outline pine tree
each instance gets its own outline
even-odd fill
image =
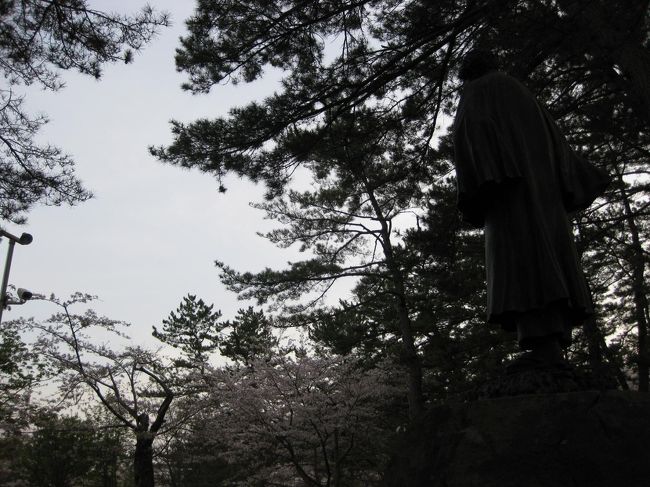
[[[0,0],[0,66],[3,82],[0,86],[0,218],[18,223],[25,222],[24,213],[35,204],[59,205],[63,203],[72,204],[87,200],[91,195],[74,175],[74,160],[55,146],[39,144],[35,139],[39,130],[47,121],[46,116],[31,116],[24,111],[23,103],[24,97],[16,93],[22,86],[36,84],[44,89],[56,91],[63,87],[62,72],[72,70],[100,79],[102,66],[116,62],[132,62],[134,51],[138,51],[151,40],[160,27],[168,25],[167,15],[157,13],[148,5],[138,14],[132,16],[103,12],[91,7],[86,0]]]
[[[154,325],[152,335],[161,341],[177,349],[183,354],[183,358],[176,361],[177,366],[189,368],[197,368],[203,372],[211,353],[217,350],[222,340],[222,331],[226,324],[219,322],[222,313],[218,310],[213,312],[214,305],[208,305],[201,299],[197,299],[195,295],[188,294],[183,299],[176,311],[172,311],[167,319],[163,320],[163,326],[160,332]]]
[[[362,341],[379,347],[399,334],[405,348],[403,359],[411,364],[412,402],[417,403],[423,353],[428,342],[481,341],[481,327],[469,326],[461,305],[433,306],[427,319],[427,287],[445,289],[444,299],[455,299],[448,276],[465,285],[466,308],[477,322],[482,314],[475,306],[476,268],[464,267],[466,256],[444,261],[451,248],[424,248],[415,231],[409,241],[395,231],[396,215],[427,208],[427,195],[438,196],[449,182],[448,177],[432,176],[435,159],[434,140],[446,133],[440,128],[442,115],[452,116],[460,87],[457,74],[461,60],[472,47],[492,49],[508,71],[522,80],[559,121],[572,146],[612,174],[617,173],[602,154],[608,153],[611,160],[627,156],[636,147],[635,168],[647,167],[649,41],[648,2],[576,0],[529,2],[514,0],[451,2],[398,1],[276,2],[246,1],[200,2],[176,57],[177,66],[190,77],[184,89],[205,94],[221,82],[249,82],[262,77],[267,66],[283,69],[284,77],[280,89],[270,97],[232,110],[228,116],[186,124],[173,121],[174,142],[169,146],[150,149],[162,162],[197,168],[220,179],[230,172],[266,183],[268,201],[258,206],[287,227],[267,236],[284,247],[295,243],[316,256],[293,264],[287,270],[240,273],[219,262],[225,284],[243,296],[271,303],[284,311],[288,322],[310,326],[313,336],[347,349]],[[338,278],[355,277],[361,280],[354,299],[343,301],[339,309],[310,311],[290,304],[310,295],[316,298]],[[637,243],[616,248],[636,248],[633,262],[622,253],[616,255],[635,267],[637,278],[631,292],[641,304],[642,229]],[[299,168],[309,170],[315,186],[312,192],[290,191],[290,181]],[[631,222],[619,190],[619,198],[605,200],[618,223]],[[442,260],[420,265],[438,275],[428,280],[413,271],[428,252]],[[446,341],[432,337],[432,323],[452,323]],[[642,306],[635,305],[639,344],[643,350]],[[345,316],[352,320],[338,337],[332,332]],[[459,229],[455,235],[470,245],[472,233]],[[431,216],[431,235],[439,236],[438,217]],[[603,242],[585,242],[587,257]],[[634,197],[639,205],[647,191],[641,185]],[[472,277],[467,284],[456,270],[464,268]],[[377,226],[352,227],[371,219]],[[630,206],[634,219],[643,212]],[[622,325],[634,325],[630,314]],[[448,164],[453,156],[447,152],[443,155]],[[601,324],[594,336],[606,331]],[[508,355],[505,348],[497,356]]]
[[[268,302],[282,308],[285,325],[300,322],[306,312],[319,305],[334,282],[374,276],[379,283],[376,292],[395,309],[394,322],[402,344],[401,358],[409,372],[409,401],[412,413],[416,416],[423,408],[421,367],[413,333],[404,271],[396,226],[401,219],[419,205],[422,192],[419,183],[426,171],[425,167],[419,164],[416,152],[407,148],[407,142],[413,134],[412,128],[401,120],[380,115],[373,110],[366,109],[352,112],[335,120],[327,120],[309,129],[296,129],[283,140],[277,151],[297,155],[310,170],[316,183],[313,191],[289,191],[286,195],[259,205],[269,216],[285,225],[264,235],[272,242],[281,247],[300,245],[302,251],[308,251],[314,256],[291,264],[288,269],[279,271],[267,269],[257,273],[240,273],[219,262],[222,280],[227,287],[239,293],[242,298],[255,298],[260,304]],[[306,303],[298,303],[304,296]]]
[[[245,309],[239,309],[234,320],[225,322],[223,327],[231,330],[222,340],[219,349],[222,355],[231,359],[236,362],[241,362],[247,365],[254,360],[270,356],[278,343],[272,332],[272,320],[265,315],[263,311],[255,311],[252,306]]]

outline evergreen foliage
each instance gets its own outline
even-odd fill
[[[33,407],[30,403],[32,389],[45,375],[45,365],[41,357],[31,349],[23,339],[20,328],[16,323],[4,323],[0,329],[0,431],[19,430],[29,423]]]
[[[266,183],[268,199],[256,206],[281,225],[264,236],[280,247],[298,247],[306,257],[283,268],[241,272],[218,261],[224,283],[240,296],[268,306],[273,314],[251,307],[240,310],[232,320],[222,321],[221,311],[188,294],[153,335],[182,353],[172,369],[164,366],[160,356],[134,346],[119,351],[94,339],[93,328],[120,338],[120,322],[90,312],[73,314],[68,307],[89,301],[87,294],[56,302],[64,310],[43,323],[28,319],[4,325],[0,333],[0,378],[2,434],[0,449],[22,452],[19,459],[0,454],[0,483],[29,480],[14,468],[24,461],[35,485],[70,485],[80,478],[88,485],[116,485],[114,453],[126,451],[120,435],[102,434],[106,421],[73,419],[49,415],[11,414],[29,406],[29,390],[44,370],[19,333],[25,328],[44,332],[33,345],[54,368],[64,404],[80,404],[82,390],[91,391],[110,417],[132,435],[133,484],[153,486],[154,472],[160,485],[379,485],[386,458],[388,439],[406,423],[406,395],[412,419],[428,403],[447,401],[495,376],[515,350],[513,341],[484,323],[485,292],[482,233],[461,222],[456,209],[451,144],[444,125],[453,112],[460,85],[457,75],[463,57],[472,47],[487,47],[549,107],[575,149],[615,178],[607,194],[575,219],[577,240],[599,315],[575,333],[571,362],[617,377],[619,387],[649,388],[647,269],[649,228],[648,146],[648,3],[596,0],[519,1],[331,0],[322,2],[227,0],[219,2],[199,1],[177,55],[177,66],[190,76],[184,88],[202,94],[223,81],[247,82],[260,78],[268,66],[284,69],[285,77],[276,95],[232,110],[225,118],[173,124],[175,139],[169,147],[151,149],[164,162],[198,168],[220,179],[230,171]],[[113,16],[100,26],[111,42],[100,50],[81,16],[70,32],[80,32],[77,65],[62,58],[44,58],[42,77],[54,87],[58,81],[47,73],[75,68],[94,77],[102,63],[129,58],[121,49],[130,43],[127,35],[110,37]],[[9,38],[13,7],[29,6],[24,12],[48,13],[86,2],[0,1],[0,39]],[[297,347],[283,348],[272,329],[298,326],[306,330],[314,345],[310,353]],[[123,25],[153,27],[163,20],[150,12]],[[290,184],[298,168],[312,179],[310,189],[297,189]],[[347,282],[350,292],[336,303],[325,299],[339,282]],[[17,59],[31,52],[25,42],[1,45]],[[219,353],[233,362],[213,368],[209,360]],[[39,427],[32,438],[23,436],[27,418]],[[45,52],[48,38],[38,36],[33,53]],[[107,56],[92,57],[93,45]]]
[[[210,355],[217,352],[237,363],[247,364],[254,359],[268,356],[278,343],[272,332],[272,321],[260,310],[256,311],[253,307],[238,310],[234,320],[220,321],[222,314],[220,310],[213,311],[215,305],[208,305],[201,299],[197,299],[195,295],[188,294],[182,301],[176,311],[171,312],[168,318],[163,321],[163,327],[160,332],[154,325],[152,335],[159,340],[177,349],[183,354],[183,358],[175,360],[175,366],[190,369],[198,369],[201,373],[205,372]]]
[[[252,306],[238,311],[234,320],[226,322],[225,326],[230,329],[229,334],[222,340],[220,351],[222,355],[234,361],[248,365],[252,361],[271,356],[279,342],[272,332],[272,320],[260,310],[256,311]]]
[[[195,367],[203,369],[208,361],[209,354],[218,349],[221,339],[221,333],[225,325],[219,322],[221,315],[220,311],[213,311],[214,305],[208,305],[201,299],[197,299],[195,295],[188,294],[182,301],[176,311],[172,311],[167,319],[163,320],[163,327],[160,332],[154,325],[152,335],[161,341],[183,352],[184,358],[176,361],[177,365],[190,368]]]
[[[73,417],[42,416],[37,422],[35,431],[20,449],[20,455],[24,478],[28,480],[29,485],[48,487],[67,487],[73,485],[103,486],[110,485],[117,486],[118,472],[118,457],[123,449],[122,440],[119,431],[98,429],[92,422]]]
[[[431,226],[412,231],[401,215],[414,211],[423,222],[426,208],[441,212],[452,199],[448,191],[451,155],[442,122],[453,113],[460,85],[457,75],[465,55],[476,46],[494,52],[505,70],[522,80],[551,111],[576,151],[619,178],[600,206],[580,216],[582,228],[592,238],[583,241],[585,261],[605,251],[612,259],[587,265],[593,273],[611,274],[618,264],[624,276],[596,293],[604,319],[582,331],[591,347],[583,357],[592,368],[600,355],[615,366],[616,341],[635,336],[636,349],[626,364],[639,375],[639,389],[648,389],[647,332],[646,263],[643,231],[647,191],[645,183],[629,178],[646,172],[650,105],[648,90],[650,72],[648,2],[573,0],[530,2],[515,0],[451,2],[372,0],[303,3],[293,0],[272,3],[251,0],[198,3],[176,58],[178,68],[189,75],[184,89],[205,94],[222,82],[249,82],[262,77],[266,67],[280,68],[285,74],[278,91],[270,97],[234,109],[225,117],[172,124],[173,144],[150,149],[163,162],[199,169],[221,179],[230,172],[266,183],[268,201],[258,206],[284,226],[266,237],[279,246],[296,245],[313,256],[290,264],[288,269],[241,273],[218,261],[224,283],[243,298],[254,298],[285,312],[278,324],[309,326],[313,337],[343,349],[364,348],[366,355],[401,338],[403,360],[410,365],[413,406],[417,411],[420,367],[432,357],[440,367],[445,353],[423,354],[432,343],[458,344],[454,369],[475,380],[492,367],[481,343],[497,344],[498,333],[479,326],[479,260],[467,254],[479,237],[450,218],[428,214]],[[344,276],[358,279],[355,296],[336,307],[312,309],[334,282]],[[313,190],[297,192],[289,186],[298,168],[306,169],[313,178]],[[609,312],[617,301],[631,311],[615,317]],[[498,347],[494,367],[513,350]],[[427,238],[449,246],[422,245]],[[380,305],[391,301],[392,310]]]
[[[157,13],[148,5],[140,13],[130,16],[103,12],[91,7],[86,0],[1,0],[0,5],[0,70],[3,80],[0,90],[0,218],[17,223],[25,222],[24,213],[36,203],[51,205],[72,204],[89,199],[91,195],[74,175],[74,160],[55,146],[39,144],[34,140],[39,130],[48,121],[45,116],[31,116],[24,111],[23,97],[15,92],[21,86],[36,84],[47,90],[58,90],[64,86],[61,76],[62,71],[73,70],[97,78],[101,77],[101,67],[107,63],[132,61],[134,51],[138,51],[151,40],[159,27],[168,25],[167,15]]]

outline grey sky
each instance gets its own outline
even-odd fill
[[[174,25],[164,31],[129,65],[107,66],[100,82],[69,72],[63,74],[67,86],[57,94],[32,88],[26,91],[29,113],[46,113],[52,122],[41,132],[39,140],[55,144],[76,158],[78,175],[96,198],[75,207],[37,207],[30,213],[27,226],[6,226],[11,233],[31,232],[35,241],[27,247],[16,247],[10,283],[39,292],[64,296],[76,290],[97,294],[102,300],[93,307],[100,313],[133,323],[132,337],[148,341],[152,325],[158,325],[188,292],[215,304],[229,319],[242,304],[219,284],[213,260],[220,259],[238,269],[255,270],[266,266],[279,267],[292,257],[254,234],[271,226],[262,213],[249,207],[247,202],[260,199],[263,189],[245,181],[227,180],[228,193],[219,195],[216,182],[208,175],[163,165],[148,154],[147,146],[171,142],[168,120],[190,121],[203,116],[212,117],[225,113],[228,108],[270,94],[279,75],[272,73],[261,82],[250,85],[216,87],[210,95],[194,96],[179,89],[185,75],[175,72],[174,51],[184,30],[184,21],[194,10],[195,1],[158,0],[151,2],[155,8],[170,11]],[[57,310],[51,304],[33,302],[6,312],[4,319],[26,316],[44,317]],[[131,13],[145,2],[121,0],[90,1],[95,8]],[[3,261],[7,242],[0,243]]]

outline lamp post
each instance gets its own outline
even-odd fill
[[[33,240],[32,234],[24,233],[19,237],[17,237],[1,229],[0,230],[0,237],[6,237],[9,241],[2,282],[0,290],[0,323],[1,325],[3,310],[10,304],[23,304],[26,300],[30,299],[32,295],[29,291],[22,289],[18,289],[19,301],[15,302],[9,302],[7,295],[7,289],[14,247],[16,243],[23,245],[29,245]]]

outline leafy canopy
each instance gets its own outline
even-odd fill
[[[20,86],[36,84],[48,90],[57,90],[63,87],[62,71],[73,70],[99,79],[104,64],[122,61],[128,63],[133,60],[133,52],[138,51],[153,38],[159,27],[168,25],[167,15],[157,13],[147,5],[137,15],[125,15],[104,12],[90,7],[87,0],[0,0],[0,7],[0,123],[0,218],[18,223],[25,222],[24,213],[37,203],[49,205],[72,204],[89,199],[91,195],[74,175],[74,160],[55,146],[37,143],[34,139],[39,130],[47,121],[46,115],[32,116],[23,111],[24,97],[16,92]]]

